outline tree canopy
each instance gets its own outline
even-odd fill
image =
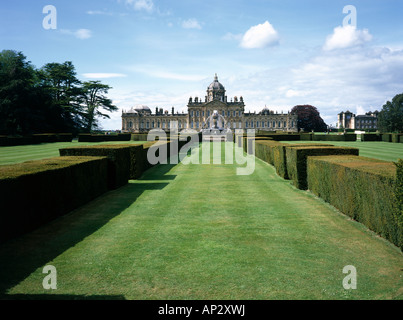
[[[291,113],[297,114],[298,118],[298,130],[302,129],[305,131],[327,131],[327,125],[321,117],[319,112],[316,107],[309,105],[297,105],[292,108]]]
[[[117,107],[113,105],[111,100],[105,96],[111,87],[98,81],[82,82],[76,77],[75,67],[70,60],[63,63],[48,63],[39,69],[35,68],[22,52],[10,50],[2,50],[0,54],[0,133],[9,135],[51,132],[88,132],[97,127],[97,117],[109,118],[108,113],[102,113],[100,109],[110,112],[116,111]]]
[[[378,116],[378,129],[383,132],[403,132],[403,93],[401,94],[397,94],[391,101],[387,101],[383,106],[381,111]]]

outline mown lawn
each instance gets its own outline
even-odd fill
[[[330,141],[316,141],[316,143],[322,143],[331,144],[336,146],[351,147],[359,148],[360,156],[368,157],[388,161],[396,161],[403,158],[403,143],[374,142],[366,142],[356,141],[352,142]],[[283,141],[281,142],[294,144],[297,143],[315,143],[315,141]]]
[[[159,165],[146,172],[142,178],[107,194],[65,216],[26,236],[0,245],[0,297],[11,298],[123,299],[381,299],[403,299],[403,256],[400,250],[340,213],[308,192],[298,190],[287,181],[277,176],[273,167],[256,159],[254,174],[247,176],[236,176],[237,164],[197,164]],[[44,275],[42,271],[47,264],[57,268],[57,290],[45,290],[42,286]],[[357,290],[343,289],[343,267],[353,265],[357,271]]]
[[[77,140],[73,140],[73,142],[47,143],[39,144],[35,145],[13,146],[5,147],[0,145],[0,165],[4,165],[23,162],[31,160],[38,160],[55,157],[59,156],[59,149],[69,147],[103,144],[120,144],[135,143],[133,144],[145,143],[138,141],[127,141],[105,142],[94,143],[82,142],[77,142]]]

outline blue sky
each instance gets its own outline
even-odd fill
[[[265,106],[276,111],[287,111],[297,104],[310,104],[316,106],[328,124],[336,124],[338,112],[349,110],[359,114],[381,108],[384,103],[403,91],[403,0],[324,1],[278,0],[206,0],[202,1],[190,0],[70,0],[15,0],[0,2],[0,50],[9,49],[20,51],[38,68],[49,62],[73,61],[79,80],[100,80],[113,88],[108,95],[120,109],[127,109],[138,104],[146,104],[153,110],[157,107],[170,110],[173,105],[177,111],[185,111],[189,96],[204,98],[206,88],[217,73],[220,81],[226,88],[228,98],[243,96],[247,111],[259,111]],[[57,11],[56,29],[45,29],[42,24],[47,15],[42,9],[47,5],[53,5]],[[112,114],[110,120],[101,120],[103,129],[121,129],[120,111]],[[343,8],[351,4],[356,10],[357,24],[353,26],[342,22],[351,12],[343,13]]]

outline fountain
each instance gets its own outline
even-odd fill
[[[212,141],[232,141],[232,132],[224,117],[219,114],[217,110],[215,110],[210,117],[208,117],[204,123],[201,131],[203,136],[203,140]]]

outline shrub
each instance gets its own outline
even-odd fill
[[[0,166],[0,242],[32,230],[39,226],[80,206],[88,202],[107,191],[107,159],[103,157],[59,157],[4,166]]]
[[[286,158],[287,172],[289,179],[291,179],[296,187],[303,190],[307,189],[307,172],[306,174],[307,160],[308,156],[331,155],[359,155],[359,149],[355,148],[339,147],[326,147],[306,146],[308,147],[301,146],[296,147],[286,147]]]
[[[402,210],[403,188],[403,163],[401,159],[397,165],[398,171],[393,163],[375,159],[353,156],[322,156],[308,158],[308,189],[352,218],[362,223],[373,231],[382,236],[401,248],[403,245]]]

